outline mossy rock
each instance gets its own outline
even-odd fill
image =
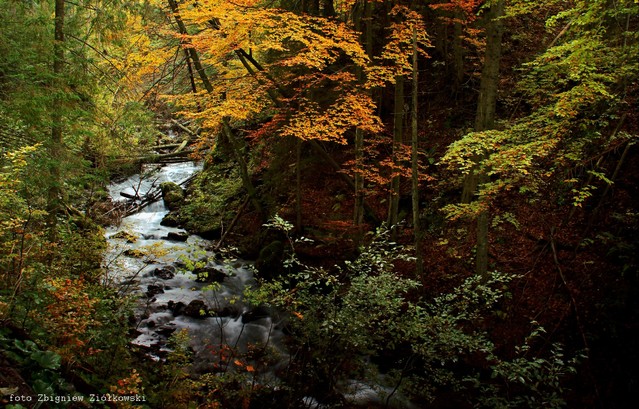
[[[164,201],[166,205],[171,211],[176,210],[182,206],[184,202],[185,195],[183,190],[180,186],[173,182],[164,182],[159,186],[162,192],[162,196]]]
[[[160,224],[163,226],[170,227],[180,227],[182,223],[181,219],[178,213],[176,212],[169,212],[162,220]]]
[[[189,187],[186,200],[179,213],[182,224],[188,231],[209,239],[217,239],[221,236],[222,226],[227,224],[232,220],[244,197],[241,179],[235,169],[224,167],[224,164],[216,164],[211,166],[197,176],[192,182]]]
[[[127,243],[135,243],[138,239],[140,237],[132,233],[123,230],[119,232],[111,236],[110,235],[110,239],[122,239],[126,240]]]

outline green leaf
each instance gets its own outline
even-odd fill
[[[31,357],[41,368],[55,370],[59,368],[61,363],[61,357],[54,352],[50,351],[37,351],[32,354]]]
[[[33,390],[36,394],[40,394],[49,395],[49,396],[54,395],[55,392],[51,385],[40,379],[38,379],[34,381],[32,386]]]

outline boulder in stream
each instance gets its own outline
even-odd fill
[[[234,319],[240,316],[242,312],[241,312],[240,308],[236,305],[229,305],[231,306],[226,306],[222,308],[219,308],[214,311],[214,314],[218,317],[229,317]]]
[[[193,300],[184,308],[183,315],[194,318],[198,318],[202,319],[206,318],[211,315],[204,301],[200,300]]]
[[[138,240],[138,236],[132,233],[123,230],[119,232],[110,236],[109,239],[122,239],[126,240],[127,243],[134,243]]]
[[[169,212],[169,213],[165,215],[160,224],[161,225],[167,227],[178,227],[182,224],[181,223],[179,215],[175,212]]]
[[[167,305],[168,309],[172,312],[175,317],[182,315],[183,315],[186,305],[182,302],[175,302],[171,300],[170,300]]]
[[[176,327],[171,324],[167,324],[169,325],[165,325],[158,327],[155,331],[155,332],[167,338],[168,338],[176,331]]]
[[[164,267],[160,268],[156,268],[152,273],[153,276],[166,280],[172,279],[175,275],[174,270],[173,270],[169,267]]]
[[[197,282],[211,283],[215,282],[220,284],[227,276],[227,274],[219,268],[211,266],[204,266],[206,267],[197,268],[192,272],[197,275]]]
[[[183,204],[184,200],[184,192],[182,188],[177,184],[173,182],[164,182],[160,184],[160,188],[162,192],[162,196],[165,203],[169,210],[176,210]]]
[[[242,316],[242,323],[245,324],[270,316],[270,311],[267,307],[263,306],[259,306],[255,308],[246,312]]]
[[[152,284],[147,286],[147,289],[146,294],[148,298],[151,298],[158,294],[160,294],[164,293],[164,286],[160,284]]]
[[[166,239],[172,241],[182,242],[186,242],[189,236],[188,233],[184,232],[169,232],[165,238]]]

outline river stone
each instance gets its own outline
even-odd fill
[[[136,258],[140,258],[144,257],[146,253],[143,251],[139,249],[126,249],[123,254],[126,256]]]
[[[240,316],[241,315],[241,311],[238,306],[234,305],[236,306],[226,306],[220,309],[215,309],[214,314],[218,317],[225,317],[236,318]]]
[[[169,232],[167,236],[165,237],[167,240],[179,242],[186,242],[189,236],[188,233],[176,232]]]
[[[110,236],[109,239],[122,239],[126,240],[127,243],[135,243],[139,237],[136,235],[123,230],[115,234]]]
[[[155,276],[165,280],[168,280],[173,278],[175,274],[174,273],[169,267],[164,267],[160,268],[156,268],[152,274]]]
[[[177,302],[177,303],[171,300],[170,300],[167,305],[168,308],[173,314],[176,317],[183,314],[186,307],[186,305],[182,302]]]
[[[267,317],[271,314],[268,308],[263,306],[259,306],[246,312],[242,315],[242,323],[245,324]]]
[[[167,227],[179,227],[181,223],[180,222],[179,216],[177,213],[173,212],[169,212],[169,213],[165,215],[160,224],[161,225]]]
[[[190,317],[195,318],[203,319],[209,316],[209,311],[205,303],[201,300],[193,300],[184,308],[183,315]]]
[[[151,298],[156,295],[164,293],[164,286],[160,284],[152,284],[147,286],[147,290],[146,293],[147,297]]]
[[[164,182],[160,184],[160,188],[162,192],[162,196],[165,203],[169,210],[176,210],[183,204],[184,200],[184,192],[182,188],[177,184],[173,182]]]
[[[200,282],[209,283],[214,283],[212,282],[220,283],[227,277],[226,273],[218,268],[210,266],[206,266],[201,268],[197,268],[192,272],[198,276],[196,281]]]
[[[155,331],[155,332],[163,336],[168,338],[171,335],[176,331],[176,327],[170,324],[166,325],[165,325],[158,327]]]

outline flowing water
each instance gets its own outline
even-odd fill
[[[220,261],[220,255],[209,250],[211,243],[197,236],[189,235],[182,229],[160,225],[168,210],[161,199],[122,220],[119,226],[110,228],[107,232],[109,247],[107,258],[107,281],[137,298],[136,319],[136,336],[131,343],[143,349],[154,359],[163,359],[169,350],[167,340],[175,331],[188,330],[196,370],[206,371],[220,364],[222,350],[243,353],[252,348],[269,348],[269,352],[285,357],[286,353],[282,341],[283,335],[279,324],[265,310],[251,310],[243,301],[243,290],[255,284],[250,265],[242,260]],[[144,170],[144,176],[136,175],[123,182],[110,185],[110,193],[113,201],[131,200],[120,196],[121,191],[129,197],[136,196],[143,198],[166,181],[181,184],[201,168],[196,163],[179,163]],[[184,266],[197,261],[219,284],[198,281],[196,276]],[[171,235],[175,238],[186,241],[170,240]]]
[[[123,295],[132,295],[136,300],[136,331],[131,343],[144,351],[152,359],[163,360],[171,350],[167,342],[173,333],[184,330],[188,333],[189,345],[193,353],[194,371],[201,373],[222,368],[228,370],[233,356],[259,350],[270,356],[268,368],[260,364],[259,383],[278,385],[278,369],[286,366],[289,359],[284,343],[284,322],[274,318],[275,314],[260,308],[252,309],[243,301],[244,290],[255,283],[250,264],[241,260],[220,261],[220,255],[210,250],[211,243],[197,236],[187,234],[184,229],[162,226],[161,221],[169,211],[161,199],[130,216],[123,218],[119,226],[107,230],[109,246],[105,262],[107,266],[106,283],[122,289]],[[110,185],[111,200],[124,201],[138,196],[138,205],[149,192],[156,190],[162,182],[169,181],[181,184],[201,169],[197,163],[178,163],[159,167],[146,167],[142,176],[136,175],[122,182]],[[384,397],[390,390],[358,381],[353,381],[344,386],[344,397],[352,403],[365,407],[385,404]],[[198,262],[220,285],[197,281],[197,275],[187,271],[186,265]],[[397,394],[389,407],[411,408],[410,403],[399,400]],[[306,407],[325,408],[317,400],[310,397],[305,399]],[[122,191],[129,199],[121,196]],[[248,359],[247,364],[255,364]]]

